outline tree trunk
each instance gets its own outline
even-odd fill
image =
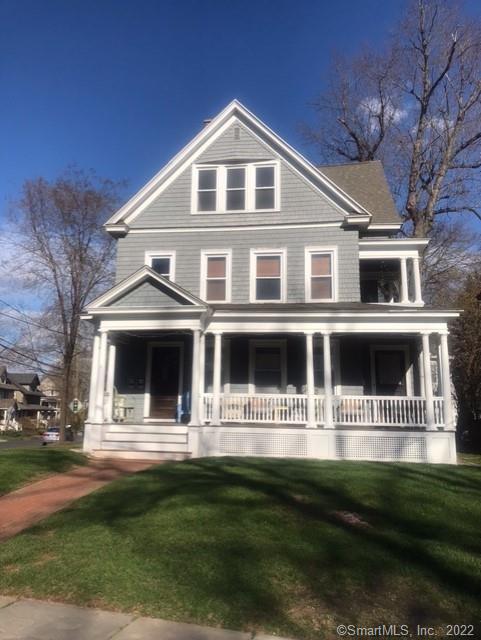
[[[63,380],[60,407],[60,425],[59,440],[63,443],[66,439],[66,427],[69,409],[71,386],[72,364],[72,357],[69,355],[65,355],[63,361]]]

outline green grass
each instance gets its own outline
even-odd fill
[[[302,638],[335,638],[336,624],[437,624],[479,622],[481,587],[481,469],[473,466],[448,466],[227,458],[194,460],[160,465],[138,475],[124,478],[85,498],[28,531],[0,545],[0,593],[22,594],[229,628],[267,632]]]
[[[51,448],[46,447],[36,449],[26,448],[0,450],[0,495],[11,491],[26,483],[39,479],[43,476],[66,471],[75,464],[85,464],[85,457],[66,448],[60,447]]]

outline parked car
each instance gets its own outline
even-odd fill
[[[44,446],[50,443],[54,442],[58,442],[60,437],[60,427],[49,427],[42,435],[43,444]],[[74,441],[74,435],[70,425],[66,426],[65,436],[67,441]]]

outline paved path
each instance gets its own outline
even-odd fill
[[[28,599],[18,599],[0,596],[0,640],[218,640],[287,640],[282,638],[260,634],[238,632],[137,616]]]
[[[66,473],[56,474],[40,481],[34,482],[22,488],[0,497],[0,541],[4,540],[27,528],[51,514],[62,509],[75,500],[90,493],[108,483],[122,476],[140,471],[153,465],[153,461],[117,460],[99,460],[90,462],[87,466],[76,466]]]

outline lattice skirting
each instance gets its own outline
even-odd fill
[[[189,447],[192,457],[234,455],[333,459],[446,463],[455,464],[457,459],[454,432],[426,432],[418,433],[402,431],[373,431],[291,429],[265,428],[250,428],[246,426],[233,428],[215,427],[189,427]]]

